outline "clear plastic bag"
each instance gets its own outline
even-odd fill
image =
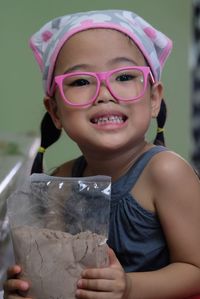
[[[109,176],[100,176],[77,178],[65,178],[48,176],[43,174],[35,175],[34,173],[22,188],[17,190],[8,200],[8,213],[16,262],[22,266],[21,278],[29,281],[31,285],[29,292],[23,295],[29,296],[35,299],[74,299],[77,280],[79,279],[81,271],[85,268],[98,267],[104,267],[108,265],[107,247],[106,243],[108,235],[110,208],[111,181]]]

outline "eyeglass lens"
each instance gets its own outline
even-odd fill
[[[117,71],[111,74],[106,81],[107,87],[115,98],[119,100],[125,101],[132,100],[139,97],[143,93],[144,87],[144,76],[142,71],[137,69],[129,69]],[[93,75],[77,74],[73,74],[64,78],[62,84],[63,93],[66,99],[70,102],[74,104],[85,104],[91,102],[97,96],[98,88],[98,79]]]

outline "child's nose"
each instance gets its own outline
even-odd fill
[[[110,101],[117,102],[117,98],[116,100],[113,95],[111,93],[108,87],[102,82],[100,86],[99,91],[97,97],[95,101],[95,103],[99,103],[108,102]]]

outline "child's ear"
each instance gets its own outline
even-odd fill
[[[60,118],[58,114],[58,109],[57,105],[56,100],[47,96],[43,99],[44,105],[46,109],[49,113],[53,121],[56,128],[58,129],[62,129],[62,124]]]
[[[151,93],[151,110],[152,118],[156,118],[160,110],[160,107],[163,96],[163,86],[161,82],[157,82],[152,86]]]

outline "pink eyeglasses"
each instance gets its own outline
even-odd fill
[[[108,71],[104,72],[76,72],[68,73],[63,75],[55,76],[52,87],[52,90],[55,91],[56,85],[58,86],[62,97],[65,103],[71,106],[80,107],[85,107],[90,105],[94,103],[98,96],[102,80],[104,81],[108,89],[111,94],[117,101],[124,102],[131,102],[143,97],[146,89],[149,75],[152,84],[156,83],[149,67],[147,66],[131,66],[129,67],[123,67]]]

